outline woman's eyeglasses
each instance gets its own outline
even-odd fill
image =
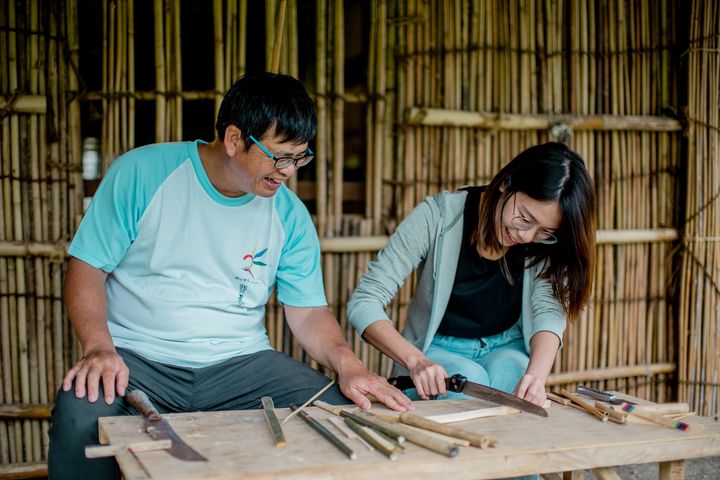
[[[296,168],[303,167],[312,161],[314,157],[314,154],[309,147],[305,153],[305,154],[299,157],[286,156],[282,157],[277,157],[254,137],[251,134],[249,137],[251,141],[255,143],[268,157],[274,161],[274,165],[276,169],[282,169],[294,164]]]
[[[513,195],[513,216],[511,220],[512,225],[519,230],[524,231],[530,230],[536,226],[532,221],[521,215],[515,215],[516,209],[516,192]],[[551,233],[543,229],[538,229],[533,238],[533,242],[544,244],[553,244],[557,243],[557,238]]]

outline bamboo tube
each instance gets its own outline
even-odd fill
[[[165,127],[166,119],[166,99],[165,95],[166,91],[165,77],[166,73],[165,61],[166,61],[164,45],[164,17],[163,0],[154,0],[154,29],[155,51],[155,86],[157,93],[155,100],[156,117],[155,132],[155,142],[163,142],[167,140]]]

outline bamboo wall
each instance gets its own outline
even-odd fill
[[[679,125],[665,130],[619,123],[633,116],[660,116],[662,109],[676,104],[677,65],[670,52],[675,42],[674,2],[527,1],[389,1],[376,3],[386,25],[388,48],[387,63],[386,86],[375,94],[385,95],[385,127],[393,130],[379,141],[395,140],[382,164],[381,218],[393,222],[404,218],[424,196],[468,184],[486,184],[499,168],[526,147],[555,138],[558,131],[568,133],[561,123],[577,126],[568,143],[584,157],[595,180],[598,196],[598,218],[600,230],[653,229],[673,226],[680,144]],[[568,329],[564,348],[556,365],[553,384],[595,380],[600,388],[616,388],[661,401],[670,395],[666,374],[674,371],[674,327],[667,300],[671,279],[670,258],[671,246],[669,242],[642,241],[628,245],[611,239],[599,245],[594,303],[581,320]],[[392,309],[392,316],[402,324],[412,288],[406,285]],[[551,119],[542,127],[527,127],[529,119],[560,114],[570,114],[558,125]],[[603,126],[585,126],[581,120],[600,115],[615,115]],[[457,112],[484,112],[467,122]]]
[[[486,183],[513,155],[532,144],[562,137],[586,159],[597,188],[599,233],[598,266],[592,305],[579,321],[569,328],[550,383],[571,386],[580,382],[621,390],[662,401],[677,396],[705,414],[717,414],[718,356],[712,349],[717,341],[718,247],[717,97],[718,1],[692,3],[689,51],[680,57],[679,4],[673,0],[373,0],[368,8],[367,73],[362,92],[347,90],[346,57],[351,3],[338,0],[266,0],[262,18],[249,19],[248,8],[259,8],[245,0],[213,0],[213,89],[200,91],[183,88],[183,69],[194,69],[192,59],[182,55],[183,46],[195,33],[182,31],[181,0],[152,0],[153,71],[137,71],[137,9],[149,6],[129,0],[102,1],[100,89],[88,90],[79,75],[76,1],[21,0],[0,5],[0,76],[2,152],[0,239],[0,341],[2,360],[0,463],[43,462],[46,450],[47,410],[64,373],[80,353],[63,313],[61,299],[64,249],[81,217],[83,185],[80,175],[80,107],[94,110],[101,119],[100,151],[105,167],[118,155],[136,146],[140,108],[153,105],[155,141],[188,140],[182,116],[195,101],[218,106],[225,90],[247,69],[249,54],[261,48],[248,37],[249,21],[265,23],[265,69],[301,75],[317,103],[319,124],[314,165],[315,220],[321,236],[327,297],[351,344],[371,369],[387,375],[391,363],[349,329],[343,306],[384,239],[424,196],[465,185]],[[355,104],[365,106],[365,214],[349,214],[343,210],[347,197],[344,162],[356,153],[346,141],[348,113]],[[282,309],[272,301],[265,321],[273,346],[309,363],[283,322]],[[681,122],[666,113],[679,111],[684,85],[688,83],[688,151],[683,150]],[[410,280],[388,310],[401,325],[414,285]],[[313,46],[302,42],[301,16],[313,15]],[[679,257],[675,254],[675,229],[685,225]],[[137,89],[138,78],[155,78],[152,89]],[[678,206],[686,188],[689,193],[684,211]]]
[[[78,80],[75,74],[78,63],[78,45],[75,2],[10,1],[0,4],[0,91],[2,97],[0,149],[2,153],[0,239],[4,246],[0,261],[0,333],[1,367],[0,404],[18,407],[23,404],[46,405],[53,401],[54,393],[77,353],[69,327],[63,315],[61,290],[64,267],[64,243],[71,238],[82,210],[82,184],[80,176],[80,154]],[[0,464],[39,462],[46,456],[48,420],[0,419]],[[51,247],[41,256],[28,251],[27,244],[43,244]],[[48,417],[46,408],[25,410],[25,417]]]
[[[720,58],[720,0],[692,1],[692,7],[687,55],[690,81],[687,112],[688,130],[688,148],[687,195],[685,206],[685,224],[681,247],[681,266],[680,277],[678,374],[679,396],[691,403],[693,409],[717,416],[720,412],[720,303],[720,183]]]

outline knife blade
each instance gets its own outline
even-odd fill
[[[462,393],[481,399],[502,405],[513,407],[526,412],[545,417],[549,416],[547,411],[543,408],[528,401],[515,396],[487,386],[468,381],[466,377],[460,374],[456,374],[446,379],[446,389],[451,392]],[[410,376],[400,376],[387,379],[390,384],[401,390],[404,390],[415,387]]]
[[[125,396],[125,400],[145,417],[145,428],[147,433],[155,440],[164,440],[168,439],[172,442],[171,447],[166,451],[173,456],[184,461],[208,461],[208,459],[193,449],[177,434],[166,420],[162,418],[145,393],[145,392],[136,389],[131,391]]]
[[[616,397],[615,395],[608,392],[601,391],[587,386],[579,386],[576,388],[576,392],[591,398],[609,403],[613,405],[621,405],[627,403],[634,405],[634,402]]]

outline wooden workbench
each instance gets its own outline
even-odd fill
[[[708,418],[690,418],[685,422],[702,425],[703,432],[686,432],[654,425],[604,423],[581,411],[553,404],[548,419],[525,413],[478,419],[455,425],[493,437],[497,442],[496,447],[483,450],[472,447],[460,447],[459,456],[448,458],[409,443],[397,461],[390,461],[377,452],[368,450],[356,440],[346,441],[358,453],[358,460],[351,461],[328,443],[299,418],[295,417],[283,426],[288,445],[282,449],[274,447],[262,410],[173,414],[163,415],[186,442],[207,458],[210,462],[188,462],[177,460],[164,451],[136,453],[124,452],[116,457],[126,479],[229,479],[233,478],[332,479],[424,478],[489,479],[539,473],[594,469],[599,477],[613,478],[614,472],[599,468],[628,464],[660,462],[660,476],[664,479],[684,478],[684,459],[720,455],[720,423]],[[100,439],[104,443],[119,445],[150,440],[143,428],[143,420],[140,416],[128,417],[106,417],[99,420]],[[475,409],[492,405],[478,399],[416,402],[417,413],[429,415]],[[306,411],[340,436],[333,426],[324,419],[331,414],[310,406]],[[281,420],[290,412],[286,409],[277,409],[278,416]],[[374,406],[372,411],[385,412],[383,408]]]

